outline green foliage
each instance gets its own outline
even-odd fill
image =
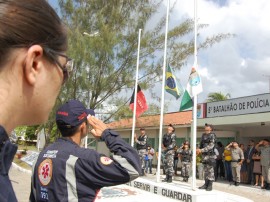
[[[110,120],[131,117],[132,113],[129,108],[129,102],[134,85],[136,67],[138,40],[138,33],[139,29],[143,29],[140,46],[139,82],[142,89],[150,91],[152,99],[148,99],[149,110],[143,115],[159,113],[159,105],[160,95],[156,95],[152,89],[156,82],[160,82],[160,75],[162,75],[164,40],[164,33],[166,13],[162,14],[158,13],[161,6],[163,7],[162,0],[148,1],[150,0],[112,0],[108,1],[102,0],[58,0],[60,8],[60,15],[67,26],[69,43],[68,55],[75,60],[75,68],[68,81],[63,87],[49,118],[49,121],[40,127],[45,127],[50,138],[47,142],[54,141],[59,135],[55,125],[55,113],[57,108],[66,101],[72,99],[77,99],[83,102],[87,106],[107,114],[104,115],[103,120]],[[180,69],[185,63],[189,56],[193,55],[194,48],[193,29],[193,19],[185,19],[174,27],[170,27],[168,35],[167,61],[176,69]],[[218,42],[234,35],[226,33],[212,36],[198,44],[198,49],[202,49],[207,48]],[[90,34],[98,32],[97,35],[91,37],[82,34],[85,32]],[[200,30],[208,26],[201,23],[197,28]],[[171,11],[175,8],[172,6]]]
[[[27,126],[18,126],[20,127],[16,127],[14,130],[17,136],[19,137],[24,136],[27,128]]]
[[[37,132],[39,127],[38,125],[36,126],[28,126],[26,127],[25,138],[27,140],[36,140],[37,138]]]
[[[226,95],[220,92],[212,92],[214,93],[209,93],[206,102],[210,102],[219,101],[226,100],[232,97],[230,95],[228,92]]]
[[[52,142],[56,141],[55,140],[61,136],[59,130],[58,131],[56,123],[54,123],[52,128],[50,132],[50,140],[48,141]]]

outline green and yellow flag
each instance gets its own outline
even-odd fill
[[[165,90],[172,95],[177,99],[180,98],[183,91],[182,86],[177,82],[176,78],[173,73],[171,68],[169,64],[166,71],[166,79]]]

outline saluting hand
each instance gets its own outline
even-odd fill
[[[88,119],[88,123],[93,127],[90,132],[91,132],[94,137],[99,138],[100,138],[104,130],[106,130],[108,127],[107,126],[104,122],[93,116],[88,116],[87,119]]]

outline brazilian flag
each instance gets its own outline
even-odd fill
[[[176,77],[174,75],[170,66],[169,64],[166,71],[166,79],[165,90],[176,98],[176,99],[180,98],[181,95],[183,90],[182,89],[181,85],[177,83]]]

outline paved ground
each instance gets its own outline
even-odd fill
[[[237,187],[233,185],[230,185],[229,181],[219,180],[213,184],[215,190],[217,190],[228,193],[233,194],[247,198],[252,200],[255,202],[269,202],[270,200],[270,191],[268,190],[263,190],[259,187],[257,187],[249,185],[241,184],[241,185]],[[197,186],[199,186],[203,185],[204,181],[202,180],[197,180]],[[175,177],[175,181],[180,181],[183,179],[180,177]]]
[[[148,199],[152,201],[159,202],[164,202],[164,198],[162,196],[158,196],[141,190],[125,186],[127,185],[123,185],[110,188],[105,188],[100,194],[97,201],[109,201],[111,202],[116,201],[120,202],[125,201],[133,202],[146,201],[145,199]],[[214,183],[214,189],[217,190],[237,195],[253,200],[255,202],[270,202],[270,191],[262,190],[259,188],[245,185],[241,185],[238,187],[231,185],[224,181]],[[17,167],[13,165],[11,169],[9,174],[17,197],[19,202],[28,202],[29,195],[30,191],[30,184],[31,176],[30,171],[26,171]],[[174,177],[174,182],[179,184],[183,183],[181,177]],[[149,175],[143,178],[155,180],[156,175]],[[197,185],[200,186],[204,182],[201,180],[197,180]],[[166,202],[175,201],[170,199],[166,198]]]
[[[9,176],[11,181],[16,195],[19,202],[29,202],[29,198],[31,182],[31,172],[23,169],[19,169],[21,168],[15,165],[17,164],[13,164],[10,170]]]

